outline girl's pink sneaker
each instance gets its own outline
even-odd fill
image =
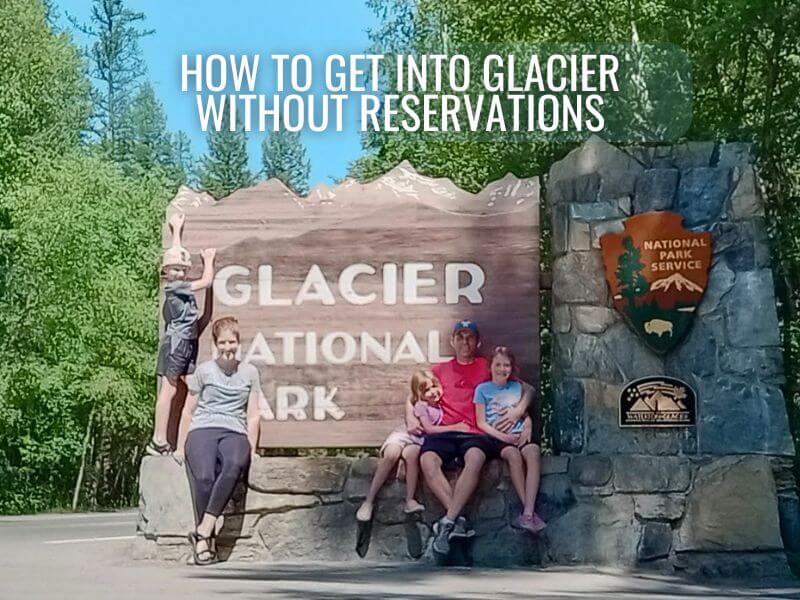
[[[546,528],[546,523],[535,513],[531,516],[522,514],[518,517],[516,525],[520,528],[535,534],[540,532]]]

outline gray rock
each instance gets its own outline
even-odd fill
[[[622,455],[614,457],[614,486],[617,491],[645,493],[664,492],[683,492],[688,489],[691,479],[692,470],[689,460],[683,457],[669,456],[654,457],[650,456]]]
[[[735,457],[721,458],[699,468],[695,478],[695,484],[687,499],[685,516],[677,532],[676,551],[750,551],[782,549],[778,513],[778,504],[770,464],[766,458],[757,456]]]
[[[679,171],[675,169],[651,169],[642,173],[637,179],[633,203],[633,210],[635,214],[639,214],[652,211],[670,210],[675,199],[679,178]]]
[[[715,147],[715,142],[700,142],[692,141],[686,143],[674,146],[672,154],[674,163],[677,168],[683,170],[701,167],[710,167],[712,157]]]
[[[569,228],[569,248],[574,251],[587,251],[591,249],[591,236],[589,223],[586,223],[578,221],[571,221]]]
[[[684,512],[685,508],[685,496],[682,494],[645,494],[633,496],[636,516],[642,519],[668,520],[672,521],[680,519]]]
[[[614,219],[624,218],[626,215],[617,201],[606,200],[588,203],[573,203],[569,205],[570,211],[570,219],[584,221],[604,221]]]
[[[195,528],[194,512],[189,485],[185,469],[169,456],[159,457],[147,456],[142,459],[140,468],[139,485],[140,502],[139,507],[138,530],[149,538],[164,536],[185,536]]]
[[[653,155],[649,169],[650,168],[675,168],[675,163],[672,155],[673,147],[668,145],[660,146],[653,148]]]
[[[755,258],[756,268],[769,268],[771,264],[770,242],[764,217],[755,217],[749,222],[752,229],[753,242],[755,250]]]
[[[726,322],[726,330],[729,342],[734,346],[743,347],[776,346],[780,345],[780,338],[772,276],[768,269],[738,273],[732,289],[725,297],[724,306]],[[753,310],[742,310],[748,306]]]
[[[705,315],[713,312],[719,307],[721,299],[730,291],[733,286],[735,279],[735,274],[728,267],[725,263],[718,263],[712,267],[709,273],[708,284],[697,310],[697,315]]]
[[[514,530],[508,527],[502,527],[490,521],[488,530],[484,532],[479,532],[473,542],[472,555],[475,564],[491,567],[530,565],[538,560],[538,553],[536,540],[528,534]]]
[[[573,482],[580,485],[596,487],[605,485],[611,479],[612,471],[611,461],[608,457],[592,455],[590,456],[578,456],[573,458],[570,465],[570,477]]]
[[[569,208],[569,204],[557,204],[552,207],[552,229],[551,246],[554,258],[568,251]]]
[[[541,468],[541,476],[554,474],[567,473],[570,459],[570,456],[559,456],[550,455],[542,457]]]
[[[625,146],[621,148],[628,154],[637,160],[644,168],[649,169],[652,163],[656,148],[649,146]]]
[[[747,166],[743,168],[742,173],[731,197],[731,211],[732,215],[735,220],[744,220],[764,216],[764,207],[757,181],[758,181],[753,166]]]
[[[622,373],[613,356],[597,336],[584,334],[575,334],[570,363],[560,365],[568,373],[575,377],[593,377],[599,380],[612,383],[620,383],[623,379]]]
[[[800,551],[800,502],[796,493],[781,494],[778,497],[778,507],[781,537],[785,549],[790,552],[796,552]]]
[[[602,260],[599,252],[575,252],[555,259],[553,263],[553,296],[556,303],[567,302],[606,305],[608,292],[602,264]]]
[[[783,552],[740,553],[722,552],[708,553],[704,552],[680,553],[675,557],[674,566],[676,570],[688,576],[710,578],[741,578],[742,574],[746,573],[748,577],[753,579],[778,578],[787,578],[791,576],[786,556]]]
[[[585,333],[602,333],[612,324],[619,320],[617,313],[613,310],[606,307],[587,305],[578,305],[572,307],[572,312],[577,331]]]
[[[570,309],[568,305],[562,305],[553,306],[552,313],[552,318],[553,330],[557,333],[566,333],[570,331],[571,325]]]
[[[643,170],[642,165],[634,158],[596,136],[592,136],[578,148],[572,151],[563,159],[553,164],[549,171],[548,184],[548,189],[559,181],[584,175],[599,174],[601,177],[608,173],[619,172],[639,172]]]
[[[751,148],[751,144],[742,142],[733,142],[720,145],[718,151],[718,160],[717,165],[727,167],[743,167],[752,163]]]
[[[285,512],[297,508],[314,506],[320,503],[319,497],[308,494],[267,494],[259,492],[255,490],[250,490],[246,496],[246,503],[244,509],[246,513],[261,512]]]
[[[549,198],[552,204],[591,202],[597,200],[601,180],[599,175],[595,173],[588,173],[590,174],[577,175],[548,184]]]
[[[696,318],[685,339],[667,358],[667,364],[674,370],[674,362],[680,363],[693,374],[699,377],[713,375],[717,369],[717,344],[713,334],[707,326],[701,321]]]
[[[639,561],[647,561],[668,556],[672,543],[672,528],[668,523],[648,522],[643,525],[642,535],[638,547],[637,553]]]
[[[601,249],[600,238],[607,233],[620,233],[624,231],[624,224],[622,219],[612,220],[613,221],[597,222],[591,223],[592,241],[592,248],[597,249]]]
[[[641,166],[635,170],[607,170],[603,173],[598,195],[598,200],[606,200],[632,196],[634,192],[637,178],[641,170]],[[630,204],[628,211],[628,215],[630,212]]]
[[[629,496],[617,494],[608,497],[584,499],[566,514],[556,519],[548,521],[548,527],[545,531],[548,561],[563,564],[577,563],[601,565],[635,565],[637,558],[637,550],[641,532],[641,526],[636,520],[633,514],[633,503]]]
[[[355,539],[356,525],[354,517],[355,507],[349,503],[340,503],[293,510],[285,513],[274,513],[263,515],[257,526],[257,533],[264,547],[264,553],[260,560],[271,562],[282,560],[340,560],[350,558]],[[372,543],[370,549],[372,553]]]
[[[724,372],[745,377],[751,376],[760,380],[769,380],[783,381],[783,356],[780,347],[752,348],[737,348],[725,347],[720,349],[719,361],[720,367]]]
[[[631,380],[646,376],[664,374],[664,363],[663,359],[650,350],[637,335],[626,323],[619,321],[611,326],[600,336],[608,354],[613,357],[614,362],[621,370],[624,380]]]
[[[581,451],[583,446],[584,398],[584,389],[581,380],[566,378],[560,381],[554,382],[553,393],[552,433],[554,446],[557,451],[567,453],[577,453]]]
[[[632,213],[632,203],[631,196],[627,195],[628,196],[623,196],[616,199],[619,208],[626,216],[630,216]]]
[[[251,466],[249,478],[250,487],[260,492],[273,493],[334,493],[342,491],[350,465],[350,460],[346,458],[328,457],[300,458],[294,457],[262,457],[255,460]]]
[[[708,224],[720,215],[729,192],[731,172],[729,168],[721,168],[702,167],[688,169],[682,175],[679,183],[676,206],[678,211],[686,218],[684,222],[687,227]]]
[[[789,429],[783,395],[779,387],[754,380],[723,375],[700,380],[698,387],[698,426],[700,430],[701,452],[708,454],[759,453],[790,456],[795,452]]]

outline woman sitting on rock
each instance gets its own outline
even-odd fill
[[[175,457],[180,463],[185,460],[196,514],[196,530],[189,535],[195,564],[204,565],[216,562],[216,550],[213,542],[218,518],[228,503],[238,482],[245,477],[258,440],[260,383],[258,370],[250,364],[241,364],[235,357],[240,344],[238,321],[233,317],[223,317],[213,323],[212,336],[218,355],[217,359],[201,363],[187,381],[189,393],[183,409]]]

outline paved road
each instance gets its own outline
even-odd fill
[[[116,513],[19,517],[0,517],[0,600],[68,599],[95,600],[148,600],[152,599],[201,600],[208,598],[298,600],[344,600],[370,598],[385,600],[445,598],[507,600],[542,598],[593,600],[601,598],[652,598],[663,600],[685,598],[710,600],[741,597],[800,598],[800,582],[694,583],[653,575],[631,575],[617,570],[569,569],[521,570],[478,569],[434,569],[420,565],[394,565],[374,563],[347,563],[232,565],[223,564],[204,568],[130,560],[129,547],[134,531],[135,513]]]

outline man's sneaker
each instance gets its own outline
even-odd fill
[[[546,528],[546,523],[535,513],[531,516],[521,514],[516,521],[516,526],[519,528],[530,532],[536,534]]]
[[[161,444],[156,442],[152,438],[145,448],[146,454],[154,456],[166,456],[172,453],[172,447],[167,443]]]
[[[475,531],[469,527],[466,520],[464,516],[460,516],[456,519],[455,526],[450,537],[453,538],[470,538],[475,536]]]
[[[450,549],[449,539],[455,528],[455,523],[451,521],[446,521],[444,517],[435,523],[434,522],[433,530],[435,535],[433,543],[433,550],[440,554],[448,554]]]

